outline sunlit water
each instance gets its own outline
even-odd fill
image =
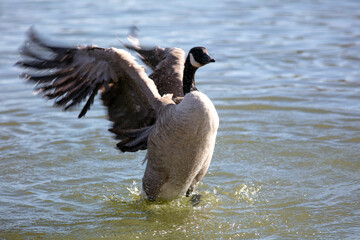
[[[33,238],[56,239],[185,239],[257,239],[360,239],[360,2],[356,0],[334,1],[289,1],[217,1],[110,1],[31,1],[1,0],[0,6],[0,239],[29,239]],[[116,38],[126,39],[129,26],[136,24],[140,29],[140,39],[146,45],[177,46],[187,50],[196,45],[205,45],[217,62],[199,70],[197,76],[198,88],[212,99],[220,116],[220,125],[214,157],[208,173],[195,191],[202,195],[200,203],[193,205],[185,198],[166,203],[149,203],[140,199],[139,192],[144,167],[141,163],[145,153],[121,154],[115,149],[116,141],[107,130],[111,125],[99,100],[84,119],[77,120],[78,110],[63,112],[32,93],[32,87],[17,77],[21,70],[12,66],[19,58],[17,50],[24,40],[26,30],[32,25],[45,36],[55,41],[72,45],[83,44],[95,44],[105,47],[121,45]]]

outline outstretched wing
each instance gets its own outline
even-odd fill
[[[135,38],[137,37],[130,34],[129,37],[131,40],[132,45],[123,44],[125,47],[134,51],[138,54],[141,60],[153,70],[153,72],[149,77],[154,80],[160,94],[161,95],[165,94],[172,93],[174,98],[177,97],[183,97],[183,75],[185,59],[185,54],[183,50],[179,48],[163,48],[159,47],[149,48],[144,48],[140,46],[139,41]]]
[[[28,80],[36,83],[35,90],[41,93],[44,97],[55,100],[55,104],[66,110],[86,100],[86,103],[79,114],[79,118],[86,114],[99,90],[103,89],[102,97],[104,104],[108,109],[109,119],[115,123],[111,131],[117,133],[117,138],[122,141],[117,146],[123,151],[136,151],[140,149],[146,149],[147,131],[155,121],[157,112],[163,103],[171,103],[168,98],[161,98],[153,81],[147,77],[144,68],[140,66],[130,54],[125,51],[112,48],[105,49],[93,46],[81,46],[74,48],[58,47],[47,44],[37,36],[32,28],[28,33],[28,40],[21,50],[22,60],[16,64],[31,70],[22,75]]]

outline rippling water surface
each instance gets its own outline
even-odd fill
[[[106,0],[100,1],[35,1],[1,0],[0,6],[0,239],[100,239],[182,239],[187,237],[191,239],[360,239],[360,3],[356,0],[332,1],[320,0],[228,1],[125,1]],[[146,45],[177,46],[187,50],[196,45],[206,46],[217,62],[200,69],[197,75],[198,88],[212,99],[218,111],[221,122],[211,169],[196,190],[203,197],[197,206],[193,206],[185,198],[166,203],[150,204],[139,199],[139,189],[144,168],[141,164],[145,152],[133,154],[120,154],[115,148],[116,141],[107,130],[111,126],[99,99],[86,118],[77,120],[78,109],[65,113],[32,94],[32,87],[18,78],[19,70],[12,65],[18,60],[17,50],[24,40],[26,30],[32,25],[45,36],[55,41],[72,45],[83,44],[96,44],[103,47],[121,47],[117,37],[125,39],[130,25],[136,24],[140,29],[140,39]]]

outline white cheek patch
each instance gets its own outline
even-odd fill
[[[197,68],[200,68],[202,65],[195,60],[191,52],[190,55],[190,61],[191,65]]]

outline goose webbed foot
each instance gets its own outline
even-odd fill
[[[186,197],[189,197],[192,193],[194,189],[194,187],[192,186],[190,186],[186,193]]]
[[[192,195],[189,201],[192,205],[193,206],[197,206],[201,201],[201,196],[203,195],[199,194],[196,194]]]
[[[191,197],[189,200],[189,201],[193,206],[197,206],[200,203],[201,199],[201,194],[195,194],[191,195],[193,191],[195,189],[193,188],[195,187],[191,186],[186,193],[186,197],[188,197],[192,196]]]

